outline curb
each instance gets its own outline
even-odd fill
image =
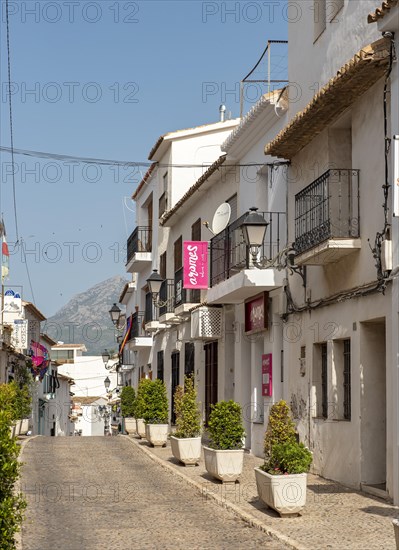
[[[36,435],[32,435],[34,436],[30,436],[23,440],[19,443],[20,447],[20,452],[18,456],[18,462],[22,464],[22,455],[25,447],[28,442],[40,436]],[[15,538],[16,550],[22,550],[22,528],[23,524],[22,523],[21,529],[15,534]],[[21,486],[21,477],[19,477],[15,485],[15,490],[16,492],[20,492]]]
[[[244,522],[257,529],[265,533],[294,550],[309,550],[309,548],[304,546],[297,541],[266,525],[260,520],[256,518],[235,504],[225,500],[218,495],[209,491],[196,481],[186,476],[185,474],[152,453],[149,449],[144,446],[140,445],[137,439],[125,435],[121,436],[126,438],[151,459],[165,469],[178,476],[197,489],[202,495],[215,501],[220,506],[231,511],[241,518]]]

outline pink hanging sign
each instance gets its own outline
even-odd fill
[[[268,354],[263,354],[262,357],[262,396],[267,397],[272,397],[272,354],[270,353]]]
[[[208,289],[208,241],[184,241],[183,246],[183,288],[188,289]]]

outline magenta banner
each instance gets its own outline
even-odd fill
[[[272,354],[263,354],[262,357],[262,396],[267,397],[272,397]]]
[[[183,246],[183,287],[186,289],[208,289],[208,242],[204,241],[184,241]]]

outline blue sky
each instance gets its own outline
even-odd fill
[[[11,56],[14,148],[99,158],[144,161],[158,136],[168,131],[217,121],[219,104],[225,103],[234,117],[239,115],[238,83],[256,63],[268,40],[287,39],[286,2],[127,1],[59,1],[10,1]],[[36,305],[48,316],[54,313],[74,295],[115,274],[124,275],[126,237],[133,231],[135,219],[130,198],[141,176],[139,169],[117,169],[96,165],[90,167],[17,155],[15,173],[19,235],[26,243],[27,257]],[[8,104],[5,3],[1,0],[1,66],[0,143],[7,148],[10,143]],[[1,205],[10,244],[16,240],[12,195],[10,154],[1,152]],[[11,247],[9,284],[23,285],[25,299],[32,300],[21,249]],[[283,77],[287,61],[281,48],[272,59],[275,76]],[[259,97],[261,88],[253,87],[249,93],[250,103]]]

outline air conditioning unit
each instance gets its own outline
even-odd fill
[[[222,337],[223,308],[209,307],[203,306],[191,312],[191,338],[194,339],[206,340],[211,339],[218,339]]]

